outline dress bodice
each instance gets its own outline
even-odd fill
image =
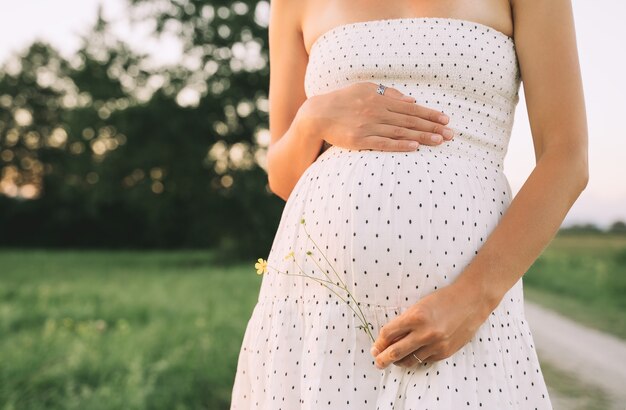
[[[373,20],[342,24],[322,34],[311,47],[304,85],[307,97],[329,92],[359,81],[368,81],[394,87],[416,99],[416,103],[442,111],[451,117],[448,126],[455,130],[455,139],[436,146],[421,145],[420,150],[455,153],[465,158],[482,160],[501,168],[507,150],[518,100],[521,77],[513,38],[489,26],[467,20],[437,17],[416,17]]]

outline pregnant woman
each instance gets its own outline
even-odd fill
[[[522,276],[552,239],[569,209],[587,184],[587,123],[570,0],[380,1],[370,0],[272,0],[270,22],[270,124],[272,139],[267,160],[270,189],[286,202],[263,275],[259,297],[245,331],[232,392],[232,409],[552,409],[524,308]],[[536,156],[536,166],[514,200],[503,168],[522,79]],[[334,279],[325,283],[305,276]],[[368,333],[358,314],[368,323]]]

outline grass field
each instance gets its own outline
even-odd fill
[[[626,339],[626,236],[592,235],[582,236],[557,236],[524,276],[525,297],[568,316],[586,325]]]
[[[213,267],[208,252],[84,252],[0,251],[0,409],[227,409],[230,399],[230,390],[236,366],[235,362],[247,318],[257,297],[259,280],[252,265],[235,268]]]
[[[247,320],[256,300],[260,281],[254,270],[254,261],[229,267],[216,267],[207,251],[144,252],[0,250],[0,409],[228,409],[237,356]],[[626,238],[583,238],[557,238],[527,274],[525,284],[528,296],[587,323],[626,337],[624,294],[626,261]],[[549,385],[570,395],[560,374],[556,370],[545,372]]]

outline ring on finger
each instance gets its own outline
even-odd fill
[[[417,357],[415,353],[412,353],[412,356],[416,359],[417,359],[420,364],[424,363],[423,362],[419,357]]]

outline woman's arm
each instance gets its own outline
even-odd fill
[[[268,183],[272,192],[286,201],[290,195],[297,182],[305,171],[317,158],[323,151],[323,140],[316,137],[316,133],[306,121],[302,121],[299,114],[305,109],[310,100],[306,100],[298,111],[286,132],[276,139],[272,133],[272,139],[267,155],[267,163]]]
[[[270,20],[268,32],[270,63],[270,76],[269,95],[270,113],[269,118],[271,139],[267,155],[267,163],[268,183],[271,191],[286,201],[293,188],[301,176],[320,153],[323,141],[315,136],[314,130],[300,120],[300,113],[309,105],[303,86],[306,67],[308,60],[302,37],[300,19],[304,2],[295,2],[284,0],[271,0]]]
[[[509,206],[506,212],[472,261],[456,279],[461,288],[473,288],[486,298],[491,309],[496,308],[502,297],[524,274],[553,238],[572,205],[588,183],[588,133],[582,83],[578,57],[572,8],[569,0],[519,0],[512,2],[514,21],[514,35],[536,156],[536,167]]]
[[[416,365],[411,353],[417,350],[417,357],[424,361],[441,360],[451,356],[468,342],[497,306],[507,292],[529,268],[554,236],[572,204],[584,189],[588,180],[587,149],[587,126],[582,86],[570,0],[519,0],[512,5],[514,17],[514,37],[521,71],[537,161],[536,167],[471,262],[456,278],[453,283],[429,293],[381,328],[371,350],[377,368],[383,368],[392,363],[405,367]]]

